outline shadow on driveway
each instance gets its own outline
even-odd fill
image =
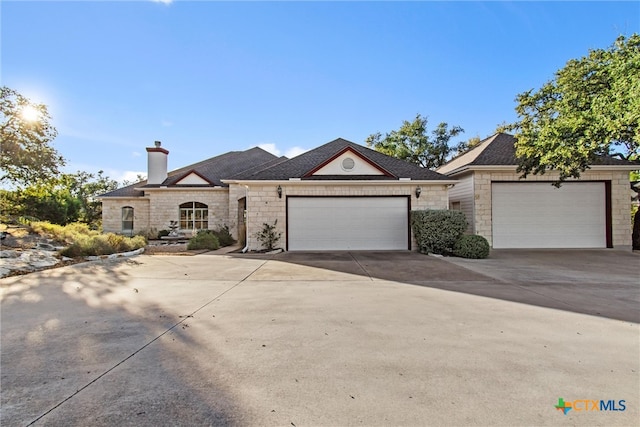
[[[96,426],[127,425],[165,425],[170,420],[187,423],[191,420],[207,420],[214,425],[229,425],[242,414],[223,386],[209,382],[205,390],[195,386],[200,375],[188,365],[176,364],[174,360],[189,360],[185,349],[197,350],[199,344],[190,337],[184,315],[179,314],[179,310],[163,309],[145,298],[153,292],[151,280],[147,289],[141,281],[133,285],[126,265],[137,261],[118,261],[91,263],[4,279],[2,285],[1,424],[6,425],[37,425]],[[176,281],[182,292],[189,293],[189,283]]]
[[[611,250],[493,250],[490,258],[483,260],[471,260],[452,257],[447,258],[430,256],[408,251],[388,252],[365,251],[351,252],[283,252],[275,255],[257,254],[231,254],[227,256],[272,260],[286,264],[300,265],[335,272],[368,277],[372,280],[383,280],[428,287],[585,314],[640,323],[640,256],[635,253]],[[273,268],[271,280],[287,278],[287,268]]]

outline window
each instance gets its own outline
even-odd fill
[[[348,172],[349,171],[353,170],[355,166],[355,162],[352,158],[348,157],[346,158],[344,158],[341,165],[343,170]]]
[[[122,234],[133,234],[134,212],[134,207],[127,206],[122,208],[121,216],[122,218]]]
[[[180,205],[180,230],[193,230],[208,229],[208,205],[198,202],[188,202]]]

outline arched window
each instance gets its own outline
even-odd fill
[[[188,202],[182,204],[179,206],[180,214],[179,216],[180,220],[180,230],[193,230],[208,229],[208,205],[198,202]]]
[[[122,233],[131,235],[133,234],[134,218],[134,208],[130,206],[126,206],[121,209],[122,229]]]

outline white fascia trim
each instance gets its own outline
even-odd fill
[[[96,197],[97,200],[146,200],[149,198],[146,196],[107,196],[103,197]]]
[[[286,185],[290,186],[295,185],[305,186],[322,185],[356,185],[360,186],[365,185],[375,185],[394,186],[411,184],[430,185],[446,185],[458,183],[458,180],[452,179],[448,180],[413,180],[409,181],[389,180],[381,180],[377,181],[373,180],[368,180],[364,181],[360,180],[306,180],[302,181],[276,180],[236,181],[222,180],[222,182],[241,185]]]
[[[627,170],[629,171],[640,170],[640,165],[592,165],[594,166],[590,166],[588,170],[613,170],[622,171]]]
[[[228,191],[228,187],[216,186],[218,187],[167,187],[139,188],[135,188],[136,191],[152,192],[155,191],[221,191],[225,190]]]
[[[516,171],[517,166],[513,165],[504,165],[496,166],[498,165],[480,166],[472,166],[466,165],[464,166],[449,172],[443,174],[448,176],[452,176],[461,174],[467,172],[478,170],[487,171]]]
[[[447,173],[444,175],[453,176],[468,172],[479,171],[517,171],[517,165],[474,165],[472,166],[467,165]],[[592,165],[583,172],[587,172],[591,170],[596,171],[632,171],[640,169],[640,165]],[[552,173],[556,171],[550,170],[546,172]]]

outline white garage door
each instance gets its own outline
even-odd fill
[[[596,183],[565,183],[558,189],[547,183],[492,183],[492,208],[493,248],[606,248],[606,221],[605,184]]]
[[[288,233],[288,251],[302,250],[407,250],[409,246],[409,226],[408,222],[409,202],[407,197],[289,197],[287,201],[288,205],[287,229]]]

